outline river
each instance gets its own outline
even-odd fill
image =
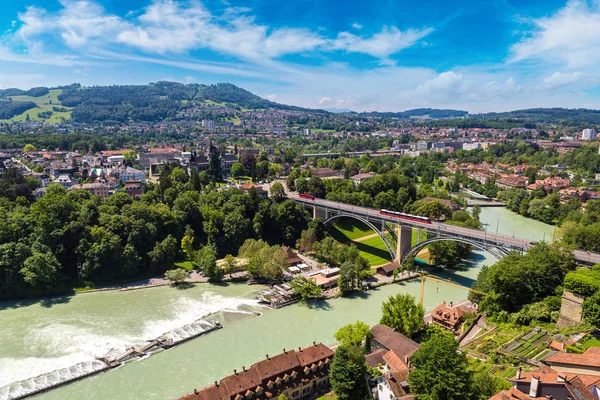
[[[161,287],[128,292],[110,291],[22,302],[0,302],[0,387],[10,384],[22,390],[15,381],[42,375],[29,385],[43,384],[44,374],[60,368],[67,368],[75,364],[92,362],[95,356],[118,352],[207,316],[221,320],[224,328],[165,351],[158,351],[148,358],[127,363],[121,367],[40,395],[40,399],[69,399],[74,398],[103,399],[170,399],[205,386],[243,366],[248,366],[269,354],[277,354],[283,349],[309,345],[314,341],[333,344],[335,331],[343,325],[360,320],[373,325],[381,318],[380,305],[389,296],[400,292],[413,294],[418,299],[420,282],[413,281],[387,286],[361,293],[351,298],[341,298],[309,306],[297,304],[276,311],[260,307],[254,299],[255,293],[260,287],[243,284],[218,285],[200,284],[188,289]],[[554,227],[522,217],[503,208],[482,208],[481,219],[487,230],[536,240],[552,238]],[[470,259],[454,270],[439,274],[465,285],[471,285],[481,266],[496,262],[488,253],[474,252]],[[459,301],[466,298],[466,291],[445,285],[429,282],[426,286],[424,306],[428,311],[443,301]],[[0,399],[10,397],[0,389]],[[262,316],[255,316],[250,310],[262,312]]]

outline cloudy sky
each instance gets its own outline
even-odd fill
[[[84,85],[139,84],[163,80],[204,83],[231,82],[274,101],[316,108],[363,110],[398,111],[419,107],[456,108],[474,112],[550,106],[600,108],[600,1],[512,0],[461,1],[431,0],[334,0],[2,0],[0,6],[0,88],[50,86],[78,82]]]

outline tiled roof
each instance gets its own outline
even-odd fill
[[[420,346],[414,341],[385,325],[378,324],[372,327],[371,330],[375,340],[390,350],[394,351],[401,358],[413,356],[411,355],[418,350]]]
[[[544,360],[546,362],[550,364],[568,364],[584,366],[595,367],[597,368],[600,367],[600,347],[590,347],[582,354],[558,353],[551,356]]]

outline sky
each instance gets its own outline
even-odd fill
[[[476,0],[451,1],[443,0],[334,0],[1,0],[0,5],[0,88],[63,85],[76,82],[83,85],[142,84],[164,80],[192,83],[230,82],[271,100],[305,107],[362,111],[399,111],[423,107],[460,109],[472,112],[503,111],[536,107],[600,108],[600,0]]]

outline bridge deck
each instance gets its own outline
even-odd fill
[[[346,213],[352,215],[357,215],[372,221],[391,223],[435,233],[439,236],[445,236],[469,240],[489,246],[495,246],[520,251],[526,251],[534,244],[530,240],[521,238],[447,224],[433,220],[430,224],[405,220],[387,216],[381,215],[378,210],[321,199],[312,200],[301,198],[295,193],[288,193],[288,197],[299,203],[309,206],[314,206],[337,213]],[[573,254],[577,261],[588,264],[593,264],[600,263],[600,254],[578,250],[574,250]]]

